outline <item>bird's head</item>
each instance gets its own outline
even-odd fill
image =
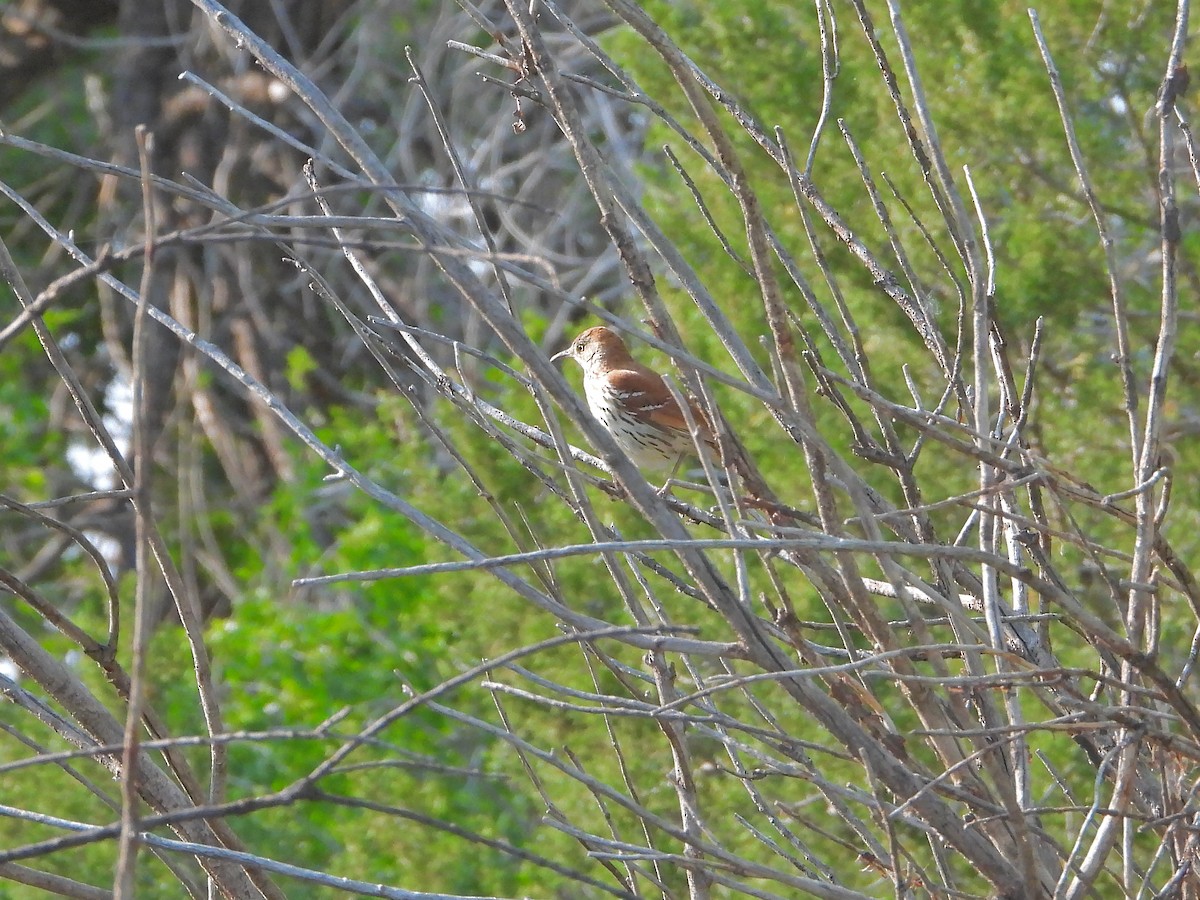
[[[605,326],[597,326],[584,331],[573,340],[569,346],[552,357],[552,361],[573,357],[586,371],[593,371],[602,367],[614,366],[629,359],[630,355],[624,341],[617,333]]]

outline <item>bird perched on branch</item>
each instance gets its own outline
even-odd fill
[[[623,339],[608,327],[598,326],[584,331],[564,350],[552,357],[554,361],[570,357],[583,367],[585,395],[591,412],[638,467],[645,470],[674,472],[683,457],[695,454],[695,446],[684,415],[661,375],[633,359]],[[689,401],[689,409],[703,441],[715,451],[716,445],[712,427],[706,415],[694,402]]]

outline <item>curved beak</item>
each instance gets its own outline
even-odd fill
[[[571,357],[571,348],[569,347],[561,351],[551,357],[551,362],[556,362],[563,359]]]

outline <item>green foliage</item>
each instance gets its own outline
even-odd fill
[[[21,496],[37,497],[46,491],[48,473],[41,463],[49,446],[58,456],[63,450],[62,434],[46,429],[47,403],[43,397],[30,394],[24,381],[20,356],[16,353],[0,354],[0,431],[4,446],[3,472],[9,490]]]
[[[306,378],[318,367],[318,363],[304,347],[297,345],[290,349],[287,356],[286,376],[289,384],[293,389],[298,391],[302,389]]]
[[[228,616],[208,623],[208,638],[228,731],[279,733],[230,744],[230,799],[260,795],[300,780],[363,725],[479,661],[558,634],[555,624],[484,571],[295,587],[292,579],[458,559],[399,513],[338,482],[312,454],[290,445],[293,475],[250,522],[232,508],[215,508],[208,521],[243,592]],[[1128,487],[1127,427],[1104,309],[1111,302],[1100,249],[1068,157],[1057,112],[1022,4],[907,2],[903,7],[930,106],[956,178],[970,166],[995,249],[999,316],[1010,340],[1027,349],[1037,317],[1045,318],[1042,378],[1032,429],[1047,457],[1106,491]],[[351,803],[311,802],[247,816],[236,828],[251,848],[285,848],[288,862],[381,882],[459,892],[572,896],[552,875],[414,820],[420,814],[582,866],[582,851],[564,834],[538,825],[543,803],[529,792],[520,760],[505,745],[422,707],[392,722],[319,787],[332,794],[408,811],[409,818],[379,816]],[[1135,317],[1134,370],[1149,372],[1156,300],[1144,259],[1157,244],[1156,224],[1145,216],[1154,187],[1137,123],[1153,102],[1168,7],[1080,0],[1044,11],[1043,24],[1063,75],[1085,157],[1129,272],[1122,288]],[[442,403],[429,414],[493,492],[485,498],[400,399],[379,397],[373,415],[337,406],[305,410],[321,438],[367,475],[492,554],[588,540],[587,532],[494,438]],[[779,125],[798,159],[806,153],[822,99],[820,44],[813,7],[775,0],[727,4],[655,1],[646,8],[700,66],[770,128]],[[841,12],[840,67],[831,108],[859,145],[923,284],[951,335],[959,312],[957,289],[881,177],[885,171],[944,249],[949,246],[857,23]],[[649,808],[677,818],[677,797],[663,776],[663,757],[637,750],[663,740],[657,726],[643,721],[572,717],[513,698],[503,699],[516,731],[577,753],[593,776],[615,785],[627,777]],[[745,335],[766,332],[754,282],[722,250],[670,165],[646,170],[649,209]],[[42,496],[65,447],[62,430],[48,429],[49,400],[29,386],[49,376],[25,368],[36,347],[25,334],[16,353],[0,353],[0,420],[4,442],[4,490]],[[904,403],[903,365],[923,387],[937,380],[906,320],[819,223],[816,236],[854,313],[880,383]],[[849,225],[895,270],[895,260],[832,118],[818,150],[812,180]],[[187,648],[178,628],[167,625],[154,636],[151,699],[176,734],[204,733]],[[773,229],[826,297],[788,181],[747,136],[734,137]],[[780,441],[760,403],[718,387],[722,408],[765,472],[799,481],[796,446]],[[601,563],[590,558],[556,562],[551,579],[530,578],[591,615],[632,623]],[[56,815],[95,822],[114,817],[60,771],[47,768],[44,780],[14,782],[5,802],[34,808],[44,796]],[[661,124],[652,126],[650,144],[671,144],[736,252],[747,255],[737,204],[676,135]],[[693,131],[699,130],[661,63],[626,31],[605,37],[619,63]],[[750,798],[716,767],[728,763],[692,734],[702,807],[714,822],[751,810]],[[620,692],[614,675],[570,645],[523,661],[531,670],[578,690]],[[648,576],[670,618],[696,626],[707,640],[730,639],[724,621],[656,576]],[[917,469],[945,497],[970,488],[978,473],[936,445],[928,445]],[[93,634],[104,630],[104,599],[85,560],[68,558],[77,588],[64,605]],[[659,279],[693,353],[725,365],[721,347],[678,287]],[[605,818],[592,797],[554,772],[539,773],[567,819],[602,832]],[[538,422],[538,408],[523,389],[486,370],[479,389],[519,419]],[[97,845],[54,858],[59,871],[110,872],[112,848]],[[96,316],[66,309],[46,316],[56,334],[77,329],[89,351],[98,340]],[[294,346],[281,373],[295,393],[304,392],[319,364],[306,347]],[[626,538],[651,536],[651,528],[626,506],[597,496],[597,506]],[[1200,448],[1175,440],[1176,492],[1195,492]],[[1182,334],[1176,376],[1188,389],[1199,382],[1200,336]],[[1187,507],[1168,526],[1185,557],[1200,548],[1195,508]],[[497,722],[490,696],[473,686],[444,699],[467,713]],[[833,407],[818,400],[819,425],[849,457],[852,437]],[[52,833],[0,819],[0,844],[11,847]],[[798,615],[823,616],[821,600],[805,582],[789,585]],[[1072,778],[1067,738],[1039,736],[1036,744]],[[1186,653],[1191,629],[1168,620],[1163,653]],[[800,290],[780,272],[788,305],[816,333]],[[768,859],[769,851],[747,833],[726,846],[753,859]],[[812,738],[813,726],[798,712],[777,725],[799,739]],[[766,568],[752,562],[747,578],[753,593],[770,588]],[[945,537],[962,526],[961,510],[933,517]],[[1198,412],[1182,404],[1171,410],[1181,438]],[[836,836],[811,834],[819,856],[836,856]],[[82,662],[78,671],[98,693],[105,689],[97,669]],[[880,491],[899,494],[888,475],[867,469]],[[289,736],[284,730],[313,730],[338,716],[325,736]],[[724,712],[754,718],[748,701],[730,700]],[[144,894],[167,889],[146,866]],[[55,653],[67,653],[65,638],[39,634]],[[191,749],[188,759],[205,772],[208,749]],[[1055,548],[1073,566],[1088,563],[1077,550]],[[126,622],[133,612],[129,579],[121,590]],[[1080,524],[1109,542],[1107,521]],[[289,897],[323,896],[314,889],[287,885]],[[637,653],[617,655],[633,670],[645,670]],[[609,745],[614,733],[628,752],[618,762]],[[615,809],[617,829],[633,828],[636,820]],[[817,338],[825,363],[837,369],[830,346]],[[837,782],[843,762],[834,761],[822,773]],[[884,685],[878,699],[887,703],[901,688]],[[1183,251],[1194,256],[1198,237],[1188,233]],[[896,723],[901,731],[920,727],[916,716]],[[812,798],[797,778],[796,803]],[[862,774],[846,761],[844,782]],[[23,752],[6,745],[3,760]]]
[[[1111,307],[1103,254],[1068,153],[1058,112],[1023,3],[904,3],[904,19],[939,137],[964,196],[969,197],[960,166],[970,166],[995,252],[998,315],[1015,347],[1029,348],[1036,319],[1044,319],[1041,384],[1033,426],[1064,463],[1085,453],[1089,481],[1116,490],[1128,482],[1128,459],[1113,447],[1128,431],[1124,410],[1112,404],[1121,394],[1119,373],[1112,359],[1114,336],[1102,323]],[[1044,10],[1041,23],[1062,75],[1082,151],[1123,261],[1123,300],[1134,313],[1135,374],[1144,380],[1149,371],[1157,305],[1153,266],[1139,273],[1140,260],[1157,246],[1153,165],[1145,162],[1143,113],[1154,105],[1162,48],[1173,24],[1171,7],[1080,2]],[[838,17],[839,70],[833,83],[831,114],[816,155],[812,181],[845,221],[896,274],[900,272],[834,120],[841,120],[857,142],[927,295],[940,307],[944,333],[953,337],[959,304],[958,292],[881,176],[888,176],[952,259],[949,240],[928,195],[859,24],[850,9]],[[761,0],[750,5],[650,3],[647,10],[698,65],[754,115],[768,133],[777,125],[802,163],[822,103],[820,38],[813,6]],[[766,325],[753,282],[727,257],[667,162],[648,172],[647,204],[661,229],[679,245],[744,335],[763,334]],[[902,385],[900,365],[927,390],[938,381],[908,321],[869,280],[819,221],[815,233],[854,314],[879,384]],[[725,119],[770,224],[828,304],[789,186],[774,163]],[[655,123],[649,143],[670,145],[689,170],[726,237],[743,259],[748,256],[739,214],[728,190],[665,125]],[[704,135],[660,61],[630,32],[613,35],[607,46],[650,96],[677,98],[669,107],[694,134]],[[699,354],[719,363],[723,354],[685,295],[677,291],[672,305],[684,333]],[[733,396],[727,412],[768,473],[792,455],[776,441],[754,442],[762,430],[738,418],[740,398]],[[830,406],[819,403],[816,411],[835,447],[846,430]],[[902,63],[881,9],[876,30],[894,70]],[[1113,441],[1096,443],[1092,416],[1070,415],[1070,409],[1085,409],[1110,421]],[[780,269],[788,304],[817,333],[805,303]],[[945,496],[970,488],[975,472],[946,470]],[[837,369],[836,357],[818,337],[824,364]],[[889,491],[889,479],[867,471],[878,489]],[[930,447],[930,466],[944,465],[939,450]],[[902,387],[892,399],[910,402]]]
[[[342,715],[325,738],[280,736],[235,742],[229,748],[230,799],[281,789],[310,772],[349,735],[407,699],[403,685],[425,691],[478,659],[453,649],[469,609],[443,602],[448,591],[429,577],[279,592],[291,577],[322,572],[355,571],[425,562],[430,549],[406,519],[339,485],[322,482],[327,470],[310,456],[296,452],[296,480],[278,490],[255,527],[240,526],[248,549],[277,532],[287,533],[293,553],[288,572],[266,571],[262,553],[245,552],[235,575],[251,587],[228,618],[211,623],[208,637],[228,731],[311,730],[333,716]],[[372,880],[443,885],[448,890],[516,891],[519,867],[495,851],[483,851],[415,823],[390,819],[387,826],[363,825],[379,818],[360,809],[328,803],[307,803],[297,810],[262,811],[238,828],[251,846],[286,846],[292,863],[347,874],[369,872]],[[520,844],[529,838],[532,809],[496,775],[469,777],[427,769],[420,759],[463,768],[478,764],[479,741],[424,708],[395,721],[376,736],[385,743],[355,752],[352,769],[321,782],[322,790],[415,811]],[[332,410],[322,432],[352,461],[361,460],[383,482],[412,478],[430,450],[419,440],[397,446],[393,429],[398,410],[385,402],[378,419],[365,422],[344,410]],[[179,733],[202,733],[188,650],[175,627],[155,634],[153,701]],[[442,498],[452,503],[458,492],[452,479],[441,488]],[[204,772],[207,751],[192,751],[189,758]],[[288,896],[320,896],[300,887]]]

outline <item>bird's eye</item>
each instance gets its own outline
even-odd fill
[[[575,352],[583,352],[585,346],[583,341],[579,341],[575,346]]]

